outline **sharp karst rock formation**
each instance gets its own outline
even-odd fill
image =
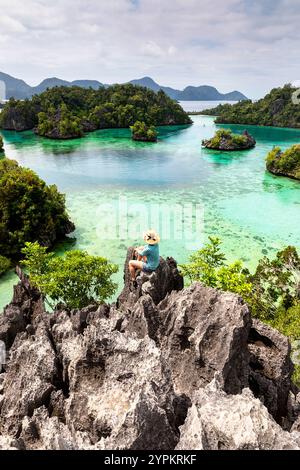
[[[152,274],[139,276],[136,289],[131,286],[126,266],[133,253],[129,248],[125,267],[124,288],[116,304],[87,307],[76,311],[58,310],[52,314],[46,313],[40,293],[32,288],[26,277],[20,271],[21,282],[15,287],[13,300],[0,317],[0,340],[5,342],[9,358],[0,375],[0,449],[271,449],[300,449],[300,394],[291,381],[293,368],[290,358],[290,347],[286,338],[273,329],[251,318],[248,308],[238,296],[204,287],[197,283],[185,289],[175,261],[171,258],[162,259],[158,270]]]

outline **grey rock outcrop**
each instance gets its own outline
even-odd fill
[[[123,309],[131,309],[140,297],[147,294],[151,297],[154,303],[157,304],[166,297],[166,295],[174,290],[178,291],[183,288],[183,279],[178,270],[176,261],[172,258],[168,258],[165,260],[160,257],[160,264],[157,270],[151,274],[143,272],[137,277],[137,288],[133,288],[130,279],[130,275],[128,269],[128,264],[130,260],[134,259],[134,253],[135,249],[132,247],[128,249],[124,267],[124,287],[118,299],[117,305]]]
[[[54,389],[55,378],[56,374],[56,357],[47,332],[43,324],[40,324],[36,331],[34,336],[30,335],[25,332],[18,335],[10,351],[9,366],[5,374],[2,387],[3,393],[3,397],[1,402],[0,423],[0,433],[9,434],[15,437],[19,434],[22,419],[26,416],[31,416],[36,408],[48,403],[51,393]]]
[[[0,434],[0,450],[20,450],[20,448],[17,441],[11,438],[12,437],[2,436]]]
[[[19,131],[31,130],[37,123],[37,113],[41,110],[37,107],[33,110],[27,106],[28,109],[26,111],[26,103],[24,103],[20,106],[25,109],[20,110],[17,106],[11,106],[6,109],[1,119],[1,125],[2,129],[16,131],[21,132]]]
[[[255,319],[253,321],[248,340],[250,353],[250,366],[251,370],[249,380],[249,384],[256,397],[260,398],[274,418],[281,424],[284,424],[284,420],[288,412],[288,408],[289,394],[292,387],[292,383],[293,365],[290,358],[291,348],[289,341],[286,337],[273,328]]]
[[[130,248],[125,265],[125,285],[116,305],[92,305],[81,310],[69,311],[61,307],[52,314],[46,313],[40,293],[31,287],[27,278],[19,271],[21,281],[15,288],[13,301],[5,310],[0,319],[0,339],[5,341],[8,352],[8,361],[0,378],[0,448],[35,449],[163,449],[273,449],[300,448],[298,428],[299,416],[298,392],[291,382],[292,366],[289,358],[290,348],[288,341],[275,330],[251,318],[248,308],[238,296],[204,287],[197,283],[185,289],[175,261],[171,258],[161,260],[159,269],[150,275],[143,273],[137,277],[137,288],[131,285],[126,266],[134,253]]]
[[[191,287],[178,292],[174,291],[170,294],[156,306],[149,295],[139,299],[128,318],[126,327],[131,331],[135,331],[139,336],[148,335],[155,340],[163,355],[170,366],[176,392],[190,395],[195,390],[206,385],[213,379],[215,372],[220,372],[222,376],[225,390],[229,393],[240,393],[244,387],[248,386],[249,368],[249,353],[247,344],[251,323],[248,307],[236,296],[205,287],[198,283],[194,283]]]
[[[63,380],[68,382],[68,389],[65,410],[65,419],[69,428],[86,433],[92,445],[98,442],[101,448],[158,448],[165,449],[172,448],[178,440],[178,432],[176,428],[176,414],[173,404],[175,396],[171,379],[165,372],[166,367],[154,342],[147,337],[139,339],[117,331],[115,321],[96,315],[79,338],[73,329],[70,321],[63,312],[64,319],[53,325],[52,332],[58,356],[63,366],[62,372]]]
[[[12,302],[4,309],[3,314],[0,315],[0,341],[3,341],[8,349],[12,346],[16,336],[19,332],[25,331],[26,327],[31,323],[34,323],[34,319],[44,312],[44,307],[42,297],[39,291],[31,287],[27,277],[17,266],[17,273],[19,276],[21,281],[18,285],[14,286],[14,292]]]
[[[271,418],[267,410],[259,400],[255,398],[250,390],[246,388],[238,395],[227,395],[218,384],[218,379],[214,379],[208,386],[195,392],[192,406],[189,410],[186,421],[180,430],[181,436],[180,441],[176,448],[178,450],[285,450],[295,449],[300,450],[300,433],[283,431],[281,427]]]
[[[249,361],[247,345],[248,334],[251,323],[248,307],[238,297],[228,293],[223,293],[203,286],[197,283],[179,293],[174,292],[159,304],[161,322],[158,336],[160,345],[170,365],[176,390],[180,393],[184,393],[190,396],[192,391],[204,386],[213,379],[215,372],[219,372],[222,378],[224,390],[228,393],[240,393],[248,383],[248,365]]]

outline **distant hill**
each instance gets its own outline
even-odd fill
[[[188,86],[183,90],[178,90],[170,87],[162,86],[157,83],[150,77],[143,77],[143,78],[132,80],[129,83],[146,87],[156,92],[161,89],[172,99],[185,101],[189,100],[194,101],[211,101],[216,100],[223,101],[234,101],[247,100],[246,96],[238,91],[233,91],[229,93],[222,94],[214,87],[204,85],[196,87],[194,86]],[[39,85],[32,87],[22,80],[17,79],[9,75],[0,72],[0,80],[4,81],[6,85],[6,96],[8,100],[11,97],[19,99],[31,98],[33,95],[42,93],[48,89],[58,86],[78,86],[84,88],[92,88],[96,90],[101,87],[105,86],[105,89],[111,85],[104,85],[100,82],[95,80],[76,80],[71,82],[54,77],[43,80]]]
[[[184,101],[182,100],[193,101],[213,101],[211,100],[220,101],[239,101],[247,99],[247,97],[238,91],[234,91],[229,93],[221,94],[216,88],[209,86],[204,85],[198,87],[190,86],[186,87],[180,94],[178,99]]]
[[[148,77],[144,77],[140,79],[130,80],[132,81],[128,82],[134,85],[137,85],[146,87],[156,92],[162,89],[167,95],[173,99],[179,99],[178,96],[181,92],[180,90],[172,89],[174,88],[162,86],[156,83],[152,78]]]
[[[7,74],[0,72],[0,80],[4,82],[6,85],[6,97],[9,98],[13,96],[17,99],[23,99],[31,96],[31,87],[22,80],[17,79]]]
[[[52,78],[48,78],[41,82],[38,86],[34,87],[31,88],[31,91],[32,95],[37,94],[39,94],[45,91],[49,88],[52,88],[58,86],[70,86],[70,82],[54,77]]]
[[[168,87],[162,86],[156,83],[152,78],[148,77],[143,77],[143,78],[130,81],[130,83],[137,85],[144,86],[153,90],[153,91],[157,91],[161,89],[169,96],[174,99],[185,101],[235,101],[246,100],[247,98],[245,95],[238,91],[233,91],[229,93],[222,94],[215,88],[210,86],[204,85],[196,87],[194,86],[188,86],[183,90],[179,90]]]
[[[68,86],[66,87],[74,86],[78,86],[84,88],[89,88],[98,89],[103,86],[103,84],[97,81],[91,80],[78,80],[71,82],[59,79],[60,78],[52,77],[54,78],[50,78],[46,79],[40,83],[37,87],[33,87],[32,90],[32,95],[35,94],[39,94],[45,91],[49,88],[53,88],[57,86]]]
[[[59,79],[55,77],[46,79],[36,86],[32,87],[22,80],[17,79],[7,74],[0,72],[0,78],[6,85],[6,95],[7,99],[13,97],[17,99],[21,99],[30,98],[35,94],[39,94],[45,91],[49,88],[52,88],[58,86],[65,86],[69,87],[74,86],[79,86],[83,88],[88,88],[90,87],[96,90],[103,86],[103,84],[97,81],[93,80],[78,80],[71,82]]]

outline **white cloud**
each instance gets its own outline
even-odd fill
[[[177,50],[176,47],[172,46],[166,47],[162,47],[155,42],[153,41],[148,41],[143,47],[142,45],[141,51],[143,55],[153,57],[160,57],[173,56],[175,55]]]
[[[177,48],[173,46],[169,46],[171,47],[168,47],[167,52],[169,56],[173,56],[176,55],[177,51]]]
[[[238,89],[250,95],[259,95],[272,87],[298,78],[300,30],[300,0],[137,0],[51,0],[0,0],[0,70],[35,83],[50,75],[56,75],[66,79],[93,78],[108,83],[128,80],[144,75],[149,75],[162,84],[177,87],[182,87],[189,84],[199,85],[204,83],[214,85],[222,91]]]
[[[160,46],[153,41],[149,41],[141,49],[143,54],[147,56],[160,57],[164,56],[164,52]]]
[[[21,33],[26,31],[25,27],[21,22],[14,18],[5,14],[0,16],[0,22],[1,34],[2,36],[3,32],[10,33]]]

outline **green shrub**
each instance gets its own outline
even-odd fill
[[[300,388],[300,366],[299,364],[295,364],[294,367],[294,372],[292,378],[292,379],[296,386]]]
[[[4,152],[4,145],[2,136],[0,134],[0,154]]]
[[[271,260],[265,257],[259,261],[255,274],[250,277],[253,287],[253,297],[251,303],[253,316],[254,315],[265,321],[276,322],[278,315],[282,315],[282,308],[286,314],[290,307],[297,305],[300,300],[300,288],[299,284],[300,272],[300,259],[295,247],[290,246],[277,253],[275,258]],[[299,331],[299,339],[300,337],[300,329]]]
[[[136,121],[133,126],[130,127],[131,129],[133,139],[149,141],[156,141],[157,139],[157,132],[154,126],[153,125],[147,126],[145,122],[137,121]]]
[[[11,264],[9,259],[5,257],[0,255],[0,276],[1,276],[10,268]]]
[[[184,276],[188,277],[191,282],[198,281],[207,286],[216,288],[225,291],[229,291],[241,295],[245,301],[250,300],[251,296],[252,286],[248,278],[247,274],[244,270],[240,261],[227,265],[225,256],[220,250],[221,241],[215,237],[209,237],[209,243],[202,249],[191,255],[189,259],[189,263],[180,266],[181,272]]]
[[[286,309],[281,305],[277,310],[270,324],[284,334],[293,340],[300,340],[300,301],[299,303],[287,309]]]
[[[92,303],[99,303],[112,296],[116,290],[117,286],[111,279],[112,274],[116,273],[118,269],[116,265],[110,263],[104,258],[90,255],[84,251],[76,250],[67,252],[63,257],[57,257],[52,253],[47,253],[46,248],[41,246],[36,242],[26,244],[22,251],[26,259],[22,263],[28,271],[32,284],[36,286],[49,300],[55,304],[63,302],[68,308],[82,308]]]

